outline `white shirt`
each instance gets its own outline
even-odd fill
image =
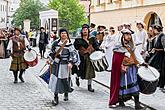
[[[138,30],[136,34],[136,38],[138,41],[138,43],[142,43],[142,48],[143,50],[146,46],[147,42],[146,43],[147,39],[147,34],[146,30],[142,29],[143,30]]]

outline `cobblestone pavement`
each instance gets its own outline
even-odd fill
[[[80,87],[77,87],[74,82],[74,76],[72,76],[74,91],[70,94],[69,95],[69,101],[64,103],[63,99],[63,95],[60,95],[60,97],[59,101],[60,101],[59,105],[55,107],[51,105],[51,101],[53,98],[53,94],[48,90],[47,85],[46,83],[41,80],[38,76],[39,76],[39,72],[45,63],[44,59],[39,60],[39,64],[34,67],[27,70],[24,75],[25,83],[23,83],[13,84],[13,76],[11,71],[10,73],[8,69],[10,64],[11,59],[0,59],[0,90],[0,110],[113,110],[109,108],[108,107],[109,89],[106,88],[96,83],[92,83],[95,90],[94,94],[87,91],[87,81],[85,80],[80,80]],[[96,79],[101,81],[102,82],[107,85],[109,85],[109,73],[97,73],[97,75]],[[128,105],[124,108],[117,107],[115,110],[133,110],[134,108],[134,103],[133,101],[129,101],[125,104]],[[160,101],[161,105],[160,103],[161,108],[164,108],[162,103],[165,103]],[[155,102],[153,101],[149,101],[153,103]],[[161,94],[158,95],[161,97]],[[142,101],[148,100],[145,98],[146,99]],[[164,109],[160,109],[158,110],[162,110]],[[163,101],[164,99],[160,100]],[[155,97],[156,98],[157,94]]]
[[[40,60],[38,65],[34,68],[30,68],[26,71],[24,75],[25,83],[21,83],[15,84],[13,82],[13,76],[11,71],[10,73],[8,69],[10,64],[10,59],[0,59],[0,70],[1,75],[0,80],[0,110],[110,110],[107,105],[108,105],[108,101],[109,93],[101,86],[97,84],[93,84],[95,88],[95,92],[93,93],[88,92],[86,88],[88,88],[86,86],[87,82],[81,80],[81,84],[79,88],[74,85],[74,89],[75,89],[73,93],[69,94],[69,99],[68,103],[63,101],[63,97],[64,96],[60,95],[60,103],[59,105],[55,107],[51,105],[51,101],[53,98],[53,94],[49,91],[48,91],[46,83],[43,82],[38,76],[40,68],[44,65],[45,60]]]

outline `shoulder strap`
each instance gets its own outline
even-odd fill
[[[134,62],[136,65],[140,63],[136,60],[136,58],[134,52],[127,47],[128,48],[126,48],[131,55],[134,61]]]
[[[64,47],[68,41],[66,40],[65,40],[61,47],[58,49],[55,55],[55,59],[56,58]]]

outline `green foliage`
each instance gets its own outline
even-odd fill
[[[80,26],[84,23],[87,23],[87,18],[85,16],[85,11],[83,6],[79,4],[79,0],[49,0],[49,2],[48,6],[53,9],[57,10],[59,12],[60,26],[60,27],[64,27],[68,29],[69,31],[73,31],[80,27],[82,27]]]
[[[21,0],[20,6],[16,11],[13,16],[13,20],[12,22],[14,26],[20,26],[20,24],[23,28],[23,22],[26,18],[27,19],[31,20],[31,28],[33,28],[38,29],[39,27],[39,23],[40,25],[39,20],[40,22],[39,17],[39,11],[45,10],[46,9],[42,3],[38,0]]]

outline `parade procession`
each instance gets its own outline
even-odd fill
[[[0,71],[1,75],[0,80],[0,110],[164,110],[165,108],[165,21],[165,0],[150,1],[144,0],[56,0],[0,0]]]

